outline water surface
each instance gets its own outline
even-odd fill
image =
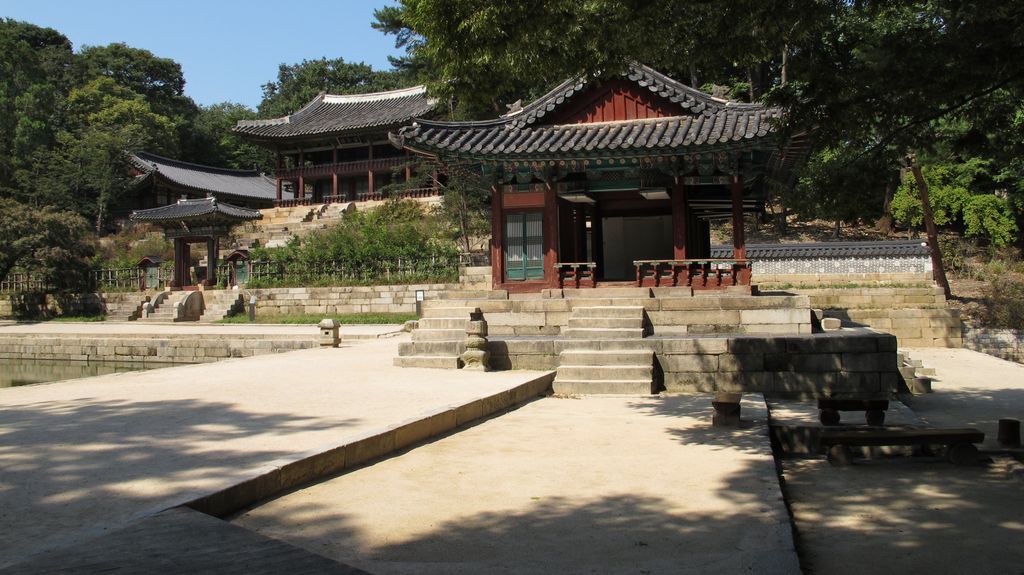
[[[130,371],[152,369],[164,366],[144,364],[136,362],[117,362],[60,360],[42,359],[0,359],[0,388],[12,387],[39,383],[43,383]]]

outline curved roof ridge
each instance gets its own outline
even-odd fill
[[[355,103],[384,100],[405,97],[413,95],[426,94],[426,87],[422,85],[415,86],[393,90],[368,93],[354,94],[322,94],[323,100],[326,104],[343,103]]]
[[[262,174],[257,170],[244,170],[211,166],[200,164],[169,158],[145,151],[138,151],[131,155],[139,160],[136,164],[141,168],[147,171],[152,169],[152,164],[164,164],[185,169],[204,172],[235,176],[258,176]]]

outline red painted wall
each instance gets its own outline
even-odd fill
[[[552,124],[590,123],[677,116],[687,114],[682,107],[645,89],[625,80],[615,79],[606,82],[584,93],[574,97],[572,102],[552,120]]]

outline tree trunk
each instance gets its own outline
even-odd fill
[[[928,187],[924,179],[915,155],[910,155],[908,158],[911,170],[914,176],[919,191],[922,204],[923,217],[927,232],[928,241],[930,248],[933,267],[933,279],[944,289],[944,294],[947,299],[951,298],[951,292],[943,265],[940,247],[938,243],[937,232],[933,213],[931,208]]]
[[[893,199],[895,191],[895,186],[893,180],[887,180],[883,206],[883,215],[876,223],[876,230],[884,233],[889,237],[893,232],[894,221],[891,211],[891,203]]]
[[[785,43],[783,49],[782,54],[782,58],[780,78],[780,86],[786,86],[788,81],[789,52],[789,44]]]
[[[834,227],[833,231],[832,238],[838,240],[840,237],[841,224],[841,220],[837,219],[834,223]]]

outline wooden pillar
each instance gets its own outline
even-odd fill
[[[214,237],[207,238],[207,269],[206,280],[204,281],[204,285],[209,286],[217,286],[217,273],[218,247],[218,238],[214,236]]]
[[[595,263],[601,278],[603,278],[605,267],[603,244],[603,220],[601,210],[598,205],[594,205],[592,209],[591,216],[592,225],[591,232],[591,237],[592,259]]]
[[[367,175],[368,181],[368,194],[371,198],[375,191],[374,179],[374,175],[372,167],[373,161],[373,145],[371,141],[368,146],[368,171]]]
[[[543,240],[544,246],[544,277],[547,287],[554,288],[558,287],[558,274],[553,270],[555,263],[559,262],[558,237],[559,230],[558,225],[557,194],[555,186],[545,183],[544,196],[544,204],[543,227],[544,236]]]
[[[304,174],[304,152],[300,148],[299,152],[298,169],[299,176],[298,177],[298,188],[296,194],[296,199],[305,199]]]
[[[409,151],[405,150],[406,165],[405,168],[405,182],[407,183],[411,181],[412,175],[412,171],[410,163],[411,161],[411,157]]]
[[[684,260],[688,258],[687,250],[689,222],[685,185],[681,182],[677,181],[674,185],[670,200],[673,232],[673,259],[678,260]]]
[[[279,203],[282,198],[282,181],[280,173],[282,166],[282,156],[279,150],[276,154],[276,167],[275,171],[276,187],[276,199]]]
[[[731,185],[732,222],[733,242],[733,249],[734,259],[746,259],[745,240],[743,210],[743,194],[742,183],[739,176],[734,176]]]
[[[174,288],[178,288],[182,287],[181,261],[182,261],[182,244],[183,240],[180,238],[175,238],[173,241],[174,261],[173,263],[172,278],[169,283],[169,287]]]
[[[502,208],[502,194],[500,186],[492,186],[491,190],[492,198],[492,227],[491,250],[492,280],[492,287],[497,290],[504,281],[504,216]]]
[[[338,155],[337,146],[334,146],[332,152],[332,201],[337,201],[337,196],[339,192],[338,185],[338,175],[337,171]]]

